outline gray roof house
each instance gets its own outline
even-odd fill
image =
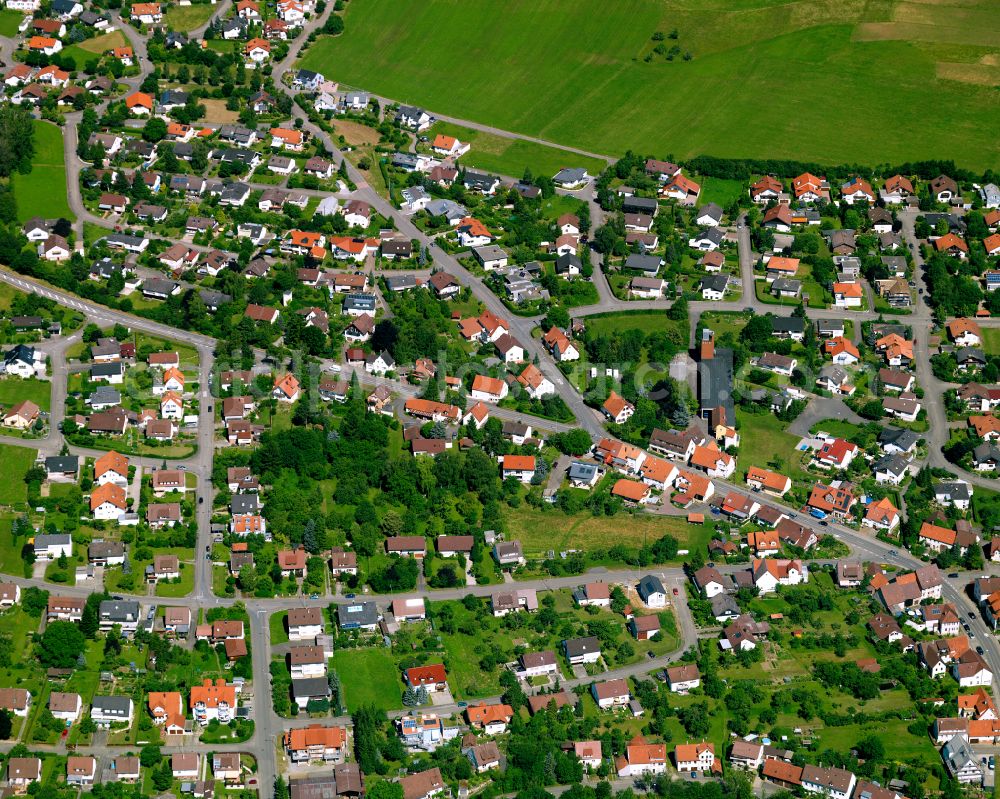
[[[309,678],[292,679],[292,692],[293,698],[300,708],[304,708],[308,705],[309,701],[330,699],[331,691],[328,681],[326,677],[309,677]]]
[[[374,629],[379,623],[379,614],[376,603],[372,601],[366,601],[339,605],[337,611],[338,625],[342,630],[353,629]]]
[[[112,723],[131,723],[134,711],[134,704],[131,697],[123,695],[117,696],[94,696],[91,705],[91,718],[100,726],[108,726]]]
[[[566,187],[578,186],[583,183],[587,182],[591,177],[585,168],[563,168],[556,173],[553,177],[553,181],[557,186]]]
[[[982,768],[966,734],[962,732],[950,739],[942,748],[941,755],[945,766],[952,777],[962,784],[981,783],[983,776]]]
[[[637,591],[641,599],[647,604],[656,604],[658,596],[662,596],[665,602],[667,592],[660,579],[655,575],[645,575],[639,581],[637,585]],[[654,602],[649,602],[652,598]]]
[[[652,255],[647,255],[636,253],[632,253],[627,258],[623,268],[641,271],[650,274],[655,274],[659,270],[663,263],[662,259],[658,256]]]
[[[46,471],[49,477],[56,476],[62,476],[75,478],[78,474],[79,462],[79,456],[73,455],[67,455],[65,456],[50,456],[46,458],[44,463]]]
[[[571,484],[591,486],[596,480],[599,473],[597,464],[573,461],[568,469],[567,476]]]

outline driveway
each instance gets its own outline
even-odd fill
[[[817,422],[829,419],[835,419],[855,424],[865,424],[867,421],[851,410],[841,398],[833,397],[813,397],[809,402],[806,408],[788,428],[788,432],[799,437],[808,437],[810,433],[810,428]]]

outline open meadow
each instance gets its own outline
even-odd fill
[[[22,222],[36,216],[74,219],[66,198],[66,176],[62,132],[60,128],[51,123],[35,120],[34,125],[35,132],[34,139],[35,154],[32,163],[32,170],[28,175],[15,173],[11,178],[17,204],[18,220]]]
[[[356,0],[347,7],[344,35],[319,38],[300,63],[335,80],[442,113],[614,156],[629,148],[681,159],[701,154],[876,164],[930,158],[950,158],[967,167],[998,167],[1000,154],[992,139],[1000,121],[1000,32],[992,0],[933,0],[929,2],[822,0],[807,4],[777,0],[691,1],[628,0],[610,6],[598,0],[515,0],[502,4],[479,0],[457,4],[443,0]]]

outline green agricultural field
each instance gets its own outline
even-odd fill
[[[171,5],[164,15],[164,23],[173,30],[181,32],[187,32],[200,27],[208,21],[215,9],[213,5],[206,3],[186,6]]]
[[[8,407],[25,400],[33,401],[42,411],[48,411],[50,407],[51,382],[34,379],[24,379],[12,378],[0,381],[0,406]]]
[[[0,36],[12,38],[17,34],[20,25],[24,18],[24,14],[18,11],[8,9],[4,9],[0,11]]]
[[[999,29],[993,0],[890,1],[822,0],[805,5],[781,0],[664,0],[630,0],[610,5],[600,0],[514,0],[502,4],[484,0],[359,0],[347,6],[344,35],[320,38],[300,64],[399,101],[424,105],[428,109],[612,156],[629,148],[681,159],[700,154],[734,157],[802,158],[825,163],[862,162],[870,164],[927,158],[950,158],[969,167],[998,167],[1000,159],[993,136],[1000,123]],[[883,87],[892,86],[890,102]]]
[[[62,132],[58,127],[50,123],[36,120],[34,124],[34,140],[35,154],[31,171],[28,175],[14,174],[11,179],[17,203],[18,219],[23,222],[35,216],[50,218],[63,217],[70,220],[74,219],[66,198],[66,174],[64,158]]]
[[[532,142],[504,137],[449,123],[439,122],[426,134],[432,141],[436,134],[449,135],[472,145],[472,149],[459,160],[464,167],[476,168],[520,179],[527,167],[533,174],[551,176],[564,167],[584,167],[593,175],[599,174],[606,165],[604,161],[575,154]]]

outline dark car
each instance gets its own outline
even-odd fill
[[[959,577],[958,573],[951,573],[947,575],[950,579],[954,579]]]
[[[984,655],[984,651],[982,646],[977,646],[976,649],[977,653],[981,655]]]
[[[975,619],[976,617],[976,613],[972,611],[968,612],[968,617],[971,619]]]

